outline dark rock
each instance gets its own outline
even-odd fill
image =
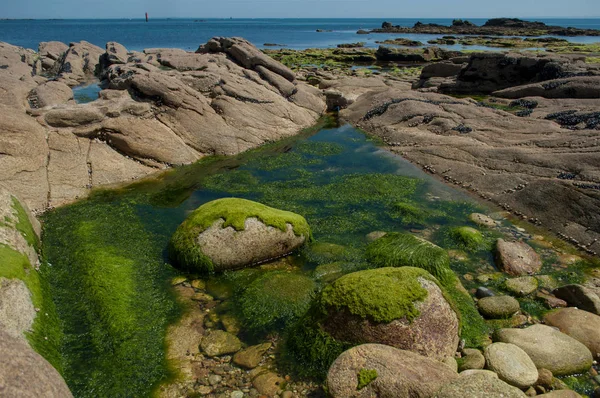
[[[493,291],[486,287],[478,287],[475,294],[477,298],[482,299],[480,298],[489,297],[495,296],[495,294]]]
[[[566,301],[570,305],[600,316],[600,298],[594,291],[581,285],[573,284],[572,285],[568,285],[555,289],[552,293],[557,297]]]

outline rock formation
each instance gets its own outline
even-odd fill
[[[107,43],[105,50],[86,42],[72,43],[68,46],[57,42],[40,43],[39,54],[0,42],[0,88],[0,172],[0,180],[13,192],[21,196],[32,209],[39,210],[66,203],[85,196],[94,187],[137,179],[172,165],[189,164],[207,155],[233,155],[283,137],[288,137],[313,124],[326,108],[319,90],[297,81],[293,72],[264,54],[243,39],[216,38],[207,43],[205,53],[189,53],[182,50],[150,49],[140,52],[129,52],[119,43]],[[74,104],[69,88],[89,81],[101,75],[107,88],[101,92],[98,100],[85,104]],[[54,76],[55,82],[44,76]]]

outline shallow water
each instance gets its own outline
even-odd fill
[[[454,226],[475,226],[467,220],[471,212],[491,212],[486,207],[466,194],[439,182],[402,158],[380,149],[358,129],[345,125],[308,133],[231,158],[207,160],[168,172],[156,178],[115,190],[100,191],[90,199],[49,212],[44,219],[44,272],[54,289],[57,309],[65,324],[63,352],[65,356],[65,378],[77,396],[147,395],[153,386],[171,376],[167,369],[162,342],[164,330],[180,313],[171,293],[169,281],[179,272],[169,265],[167,246],[171,235],[188,214],[202,204],[214,199],[233,196],[255,200],[277,208],[293,211],[306,217],[313,232],[315,243],[287,258],[246,271],[234,271],[207,279],[209,293],[225,300],[229,312],[238,315],[242,309],[236,297],[258,275],[280,270],[308,276],[321,288],[326,282],[315,270],[318,266],[337,262],[341,274],[370,267],[364,257],[365,235],[373,231],[412,232],[449,249],[457,248],[446,232]],[[495,269],[490,251],[486,249],[464,254],[465,260],[453,261],[452,266],[458,274],[494,273]],[[497,237],[520,233],[504,220],[498,230],[482,232],[488,242]],[[333,254],[315,249],[324,243],[339,245]],[[250,342],[264,338],[264,334],[241,333]],[[399,204],[419,210],[412,214],[398,212]],[[263,333],[282,332],[285,325],[278,325]],[[553,260],[544,253],[547,271]],[[471,278],[463,281],[468,288],[474,286]],[[529,305],[536,311],[536,302]]]
[[[95,83],[76,87],[72,89],[74,96],[75,101],[80,104],[84,103],[88,103],[97,100],[99,94],[102,89],[98,83]]]

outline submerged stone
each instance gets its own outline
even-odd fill
[[[429,272],[443,284],[454,281],[454,275],[449,266],[450,261],[447,252],[443,249],[423,239],[407,233],[389,233],[384,236],[370,243],[367,248],[367,259],[374,265],[381,267],[401,267],[405,266],[421,268]]]
[[[306,221],[302,216],[289,212],[272,208],[259,203],[237,198],[224,198],[207,203],[199,207],[177,229],[170,242],[170,255],[180,267],[202,272],[220,271],[245,267],[288,254],[302,245],[311,238],[310,229]]]
[[[265,273],[253,281],[241,295],[238,300],[243,325],[252,332],[263,332],[288,326],[303,315],[308,310],[315,291],[316,285],[311,279],[303,275],[281,271],[273,271]]]
[[[211,357],[235,353],[241,349],[241,342],[235,335],[221,330],[215,330],[210,332],[204,337],[200,343],[200,347],[205,354]]]

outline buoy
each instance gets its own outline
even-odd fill
[[[146,11],[145,16],[146,22],[148,22],[148,14]]]

